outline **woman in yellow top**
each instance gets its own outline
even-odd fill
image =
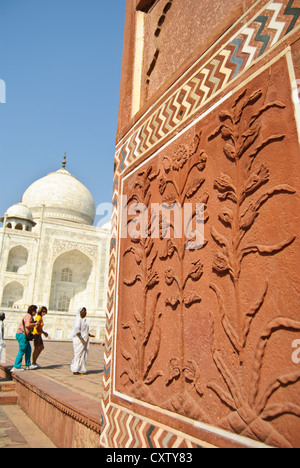
[[[34,349],[32,357],[32,366],[35,366],[35,368],[40,368],[41,366],[37,364],[37,360],[41,353],[44,349],[44,346],[42,336],[43,334],[46,338],[49,336],[45,331],[44,333],[43,326],[44,326],[43,317],[48,313],[47,308],[43,306],[38,311],[35,320],[36,322],[36,326],[33,332],[34,336]]]

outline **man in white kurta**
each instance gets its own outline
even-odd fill
[[[87,313],[86,308],[80,308],[77,314],[74,324],[72,335],[74,351],[74,358],[71,365],[71,370],[74,375],[82,374],[86,373],[86,365],[89,349],[89,325],[86,319],[86,315]]]

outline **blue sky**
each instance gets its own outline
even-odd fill
[[[67,169],[89,188],[97,204],[111,202],[115,144],[118,111],[126,0],[0,0],[0,78],[6,84],[6,104],[0,103],[0,215],[4,214],[8,207],[19,202],[23,194],[30,184],[47,174],[60,168],[64,153],[67,153]]]

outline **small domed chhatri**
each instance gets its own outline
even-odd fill
[[[3,221],[6,220],[6,227],[21,230],[31,231],[36,224],[33,220],[33,216],[31,211],[28,206],[23,203],[19,203],[14,205],[8,209],[5,216],[0,219],[1,222],[5,222]]]
[[[62,168],[56,172],[53,172],[33,183],[25,192],[22,198],[22,203],[26,204],[32,212],[34,220],[38,220],[41,216],[44,204],[44,218],[53,218],[83,224],[92,225],[95,218],[95,202],[89,190],[71,174],[65,169],[66,163],[66,157],[65,155]]]

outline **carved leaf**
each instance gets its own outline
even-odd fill
[[[268,168],[264,165],[261,165],[259,169],[257,171],[253,172],[249,178],[246,182],[246,184],[245,188],[243,192],[245,195],[251,194],[260,188],[261,186],[269,181],[269,172]]]
[[[133,385],[136,381],[135,377],[132,371],[125,370],[120,376],[121,379],[125,374]]]
[[[156,379],[164,375],[163,374],[161,371],[159,371],[155,373],[151,376],[147,378],[144,382],[144,384],[149,385],[150,385],[155,382]]]
[[[283,386],[286,387],[292,385],[300,380],[300,371],[296,371],[296,372],[286,375],[280,377],[270,383],[263,396],[258,402],[256,406],[259,415],[263,410],[264,410],[268,402],[268,401],[271,397],[279,388]]]
[[[220,246],[224,247],[228,247],[228,240],[224,237],[226,236],[221,235],[213,226],[211,229],[211,234],[213,238]]]
[[[215,350],[213,356],[214,361],[218,370],[225,382],[232,396],[237,407],[243,407],[243,397],[239,388],[239,386],[234,377],[225,363],[219,352]]]
[[[230,394],[223,389],[217,382],[210,382],[207,386],[207,388],[209,388],[214,391],[221,401],[225,403],[232,411],[237,410],[237,407],[233,399]]]
[[[120,349],[120,351],[122,355],[125,359],[125,360],[129,361],[133,359],[132,358],[131,354],[127,352],[123,346],[121,346]]]
[[[123,255],[125,257],[126,254],[132,253],[134,256],[137,264],[140,265],[143,259],[143,253],[142,249],[140,249],[135,247],[131,247],[125,251]]]
[[[149,237],[150,238],[147,238],[145,245],[145,252],[147,257],[149,257],[150,254],[152,250],[154,244],[153,240]]]
[[[271,405],[266,408],[261,415],[261,418],[265,420],[271,420],[276,418],[284,414],[291,414],[300,417],[300,406],[290,403],[284,403],[280,404],[277,404]]]
[[[124,280],[124,284],[127,286],[131,286],[135,285],[138,281],[142,282],[142,276],[140,275],[136,275],[136,277],[132,280]]]
[[[236,330],[234,329],[230,320],[228,319],[224,300],[220,290],[215,284],[211,284],[210,287],[215,293],[218,299],[219,311],[221,318],[221,322],[225,332],[232,344],[238,353],[241,349],[241,348]]]
[[[156,315],[156,311],[159,299],[160,299],[161,293],[158,293],[154,302],[152,306],[151,313],[152,314],[149,314],[149,322],[145,328],[148,330],[145,333],[143,341],[143,346],[147,346],[148,343],[152,333],[154,329],[155,319]],[[161,316],[161,314],[159,312],[157,316],[158,318],[158,320]]]
[[[191,198],[199,189],[202,185],[204,183],[205,179],[197,179],[192,182],[192,183],[188,185],[187,190],[185,195],[187,198]]]
[[[247,164],[246,168],[248,171],[250,170],[254,160],[256,157],[265,147],[274,142],[283,140],[285,137],[285,135],[284,134],[280,134],[278,135],[273,135],[264,140],[249,156],[249,161]]]
[[[247,107],[254,104],[261,98],[263,93],[261,92],[263,91],[259,90],[255,92],[250,96],[250,97],[244,100],[241,106],[241,108],[237,114],[236,120],[235,122],[236,124],[240,122],[243,112],[245,109]]]
[[[169,375],[165,382],[166,386],[169,386],[174,380],[179,378],[181,375],[181,371],[180,362],[179,358],[175,357],[170,360],[170,366],[169,364],[170,371]]]
[[[300,331],[300,322],[284,317],[279,317],[269,322],[269,323],[262,334],[259,340],[257,345],[255,354],[253,375],[251,380],[250,397],[250,403],[253,407],[258,394],[261,375],[261,369],[263,364],[263,360],[268,342],[273,333],[277,331],[282,329]]]
[[[178,252],[177,246],[175,244],[170,238],[167,242],[166,246],[163,253],[160,257],[161,260],[165,260],[168,258],[172,258],[173,255],[175,251]]]
[[[253,253],[266,254],[270,255],[279,252],[290,245],[295,241],[296,237],[297,236],[294,236],[287,241],[282,242],[272,246],[258,245],[250,246],[243,249],[242,250],[242,258],[247,255]]]
[[[143,378],[144,382],[148,377],[148,375],[154,364],[158,356],[160,348],[161,342],[161,331],[159,323],[156,328],[157,333],[156,334],[154,345],[154,349],[149,360],[148,364],[146,368],[146,371]]]
[[[266,282],[265,288],[263,293],[262,295],[256,303],[248,312],[246,316],[245,327],[244,326],[243,339],[244,337],[243,343],[243,347],[245,346],[247,337],[249,333],[252,321],[260,310],[264,303],[266,295],[267,295],[268,287],[268,283]]]
[[[125,330],[129,329],[131,333],[134,340],[135,341],[137,340],[138,334],[136,329],[134,325],[130,322],[124,323],[123,321],[122,326],[122,328]]]
[[[252,117],[249,123],[250,126],[252,126],[255,121],[265,112],[270,109],[276,107],[282,109],[286,108],[286,105],[283,103],[279,101],[275,101],[270,103],[269,103],[260,109],[259,112]]]
[[[253,128],[251,128],[242,135],[244,141],[241,146],[239,151],[238,152],[238,157],[241,158],[244,153],[251,147],[258,137],[260,133],[260,128],[259,126],[252,129]]]
[[[277,194],[283,193],[292,194],[296,193],[296,190],[292,187],[288,185],[284,184],[276,186],[269,190],[260,197],[255,204],[258,210],[270,197],[271,197]]]

